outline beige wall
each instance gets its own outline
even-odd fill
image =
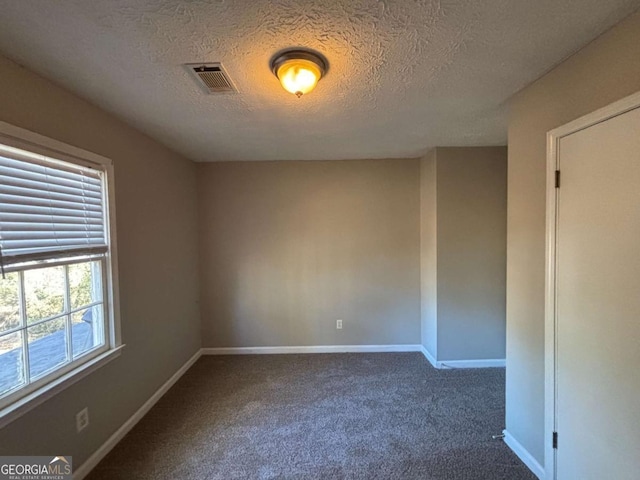
[[[507,355],[506,428],[542,465],[544,460],[544,306],[546,132],[619,99],[640,90],[640,14],[636,13],[599,38],[513,98],[510,103],[509,138],[507,291]]]
[[[437,361],[460,360],[503,359],[505,355],[506,225],[506,205],[507,149],[503,147],[475,147],[471,148],[436,148],[421,163],[421,209],[422,337],[423,345]]]
[[[437,228],[438,354],[437,361],[453,360],[505,359],[506,299],[506,227],[507,149],[503,147],[479,147],[475,148],[436,148],[437,164]]]
[[[436,150],[432,149],[421,161],[420,176],[421,180],[420,191],[421,200],[420,204],[421,242],[421,328],[422,344],[433,358],[437,358],[437,277],[437,191]]]
[[[0,56],[0,120],[114,159],[119,261],[122,337],[126,347],[120,357],[0,430],[1,454],[46,455],[61,452],[73,456],[74,466],[79,466],[174,373],[200,348],[197,263],[197,218],[195,165],[92,105]],[[75,430],[75,413],[89,406],[90,426],[79,435]]]
[[[200,211],[201,293],[203,347],[216,347],[321,345],[420,344],[419,171],[419,160],[357,160],[324,162],[251,162],[200,164],[198,168],[198,186]],[[343,330],[336,330],[336,319],[344,320]]]

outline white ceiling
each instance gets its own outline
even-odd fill
[[[506,99],[640,6],[640,0],[279,0],[109,0],[0,0],[0,52],[90,100],[195,161],[252,160],[295,160],[417,157],[433,146],[497,145],[506,143]],[[269,60],[277,50],[298,46],[313,48],[325,55],[331,67],[314,92],[299,99],[283,90],[269,69]],[[221,61],[241,93],[218,96],[204,94],[181,64]]]

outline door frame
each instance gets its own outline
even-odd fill
[[[553,448],[552,437],[557,425],[557,383],[556,379],[557,369],[556,361],[557,351],[557,343],[556,338],[557,328],[556,285],[557,266],[556,261],[558,214],[558,199],[559,191],[556,187],[556,171],[559,167],[560,158],[559,145],[562,138],[640,107],[640,91],[598,110],[552,130],[547,133],[546,215],[545,313],[545,423],[544,428],[545,480],[556,480],[557,470],[557,450]]]

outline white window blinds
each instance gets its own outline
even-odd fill
[[[105,199],[103,172],[82,166],[3,146],[0,150],[0,245],[1,261],[3,266],[26,261],[89,253],[103,253],[107,251],[107,240],[104,203]]]

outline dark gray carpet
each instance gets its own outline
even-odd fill
[[[302,355],[224,356],[202,357],[149,413],[97,467],[88,478],[92,480],[107,479],[221,479],[385,479],[468,480],[474,479],[536,480],[501,440],[491,440],[491,435],[502,432],[504,417],[504,369],[436,370],[418,353],[380,353],[376,354],[324,354]]]

